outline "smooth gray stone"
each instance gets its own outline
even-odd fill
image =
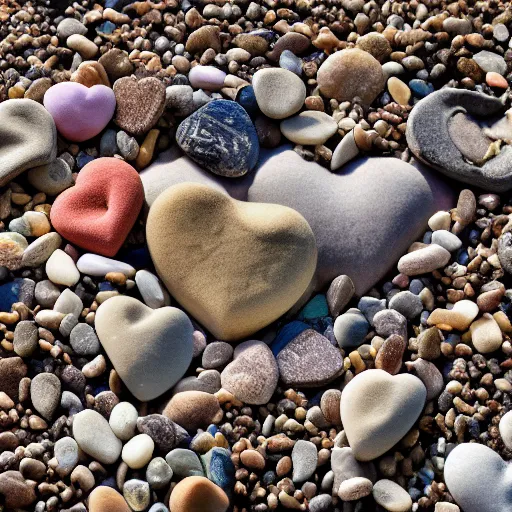
[[[382,278],[409,246],[423,231],[430,215],[438,210],[453,207],[450,193],[446,193],[443,186],[438,186],[433,179],[430,185],[426,178],[414,167],[397,159],[387,158],[361,158],[346,164],[341,174],[334,174],[314,162],[305,161],[293,151],[277,150],[267,155],[256,172],[248,193],[248,201],[280,204],[295,209],[305,217],[314,232],[318,249],[317,275],[319,287],[324,286],[340,274],[347,274],[355,284],[356,295],[360,296]]]
[[[352,450],[350,447],[339,448],[335,447],[331,453],[331,466],[334,472],[333,495],[337,495],[339,487],[343,481],[356,477],[363,477],[368,479],[374,483],[377,478],[376,470],[373,462],[361,462],[356,459]]]
[[[12,99],[0,103],[0,186],[3,186],[27,169],[47,164],[55,159],[57,151],[57,133],[55,124],[51,115],[42,105],[33,100],[27,99]]]
[[[370,325],[363,314],[356,308],[351,308],[345,313],[339,316],[335,321],[333,329],[335,337],[341,348],[351,348],[360,346],[368,333]]]
[[[506,463],[499,454],[484,445],[473,443],[463,443],[454,448],[447,457],[444,470],[444,477],[449,491],[459,506],[466,512],[510,512],[512,508],[512,495],[510,484],[512,477],[512,465]]]
[[[407,291],[401,291],[395,294],[389,301],[389,308],[397,311],[407,318],[412,319],[420,315],[423,308],[423,304],[419,296],[412,293],[412,292],[405,290]]]
[[[450,252],[453,252],[457,250],[461,247],[462,243],[459,237],[452,233],[446,230],[437,230],[432,233],[432,243],[439,245],[443,247]]]
[[[196,453],[190,450],[181,448],[176,448],[168,453],[165,458],[167,464],[171,467],[173,474],[180,477],[197,476],[204,476],[204,472],[199,458]]]
[[[464,157],[463,151],[469,153],[473,144],[480,142],[480,137],[462,137],[466,142],[454,141],[450,135],[449,125],[457,114],[464,114],[476,120],[483,119],[489,121],[504,114],[504,105],[499,99],[475,92],[446,88],[431,94],[416,104],[408,119],[406,135],[409,148],[417,158],[451,178],[493,192],[504,192],[512,188],[512,148],[507,145],[501,147],[500,153],[480,166],[468,162]],[[467,133],[474,133],[473,126],[469,121]]]
[[[484,72],[495,72],[505,76],[507,72],[507,64],[504,58],[500,55],[496,53],[487,51],[488,50],[483,50],[473,55],[473,59],[480,67]]]

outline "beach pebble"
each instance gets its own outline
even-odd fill
[[[132,438],[124,445],[121,456],[123,461],[132,469],[140,469],[148,464],[152,457],[154,448],[154,442],[150,436],[146,434],[139,434]]]
[[[240,456],[240,460],[244,466],[250,469],[257,471],[262,471],[265,467],[266,462],[264,456],[256,450],[248,449],[241,452]]]
[[[43,280],[38,282],[35,287],[35,291],[34,293],[37,303],[41,305],[41,307],[51,309],[60,295],[60,290],[51,281],[47,280]]]
[[[163,457],[157,457],[152,459],[148,466],[146,470],[146,478],[151,488],[156,490],[164,488],[168,485],[173,476],[173,472],[171,468],[167,463]]]
[[[203,476],[204,474],[200,459],[197,454],[190,450],[181,448],[177,448],[172,450],[166,455],[165,459],[175,475],[182,478],[192,476]]]
[[[55,124],[51,115],[42,105],[30,99],[4,100],[0,105],[0,138],[2,142],[0,149],[0,186],[5,185],[23,171],[34,167],[47,164],[55,159],[57,150],[57,134]]]
[[[153,309],[157,309],[165,306],[169,306],[171,301],[169,294],[158,278],[157,276],[146,270],[139,270],[135,275],[135,282],[145,304]]]
[[[313,497],[309,502],[309,508],[310,512],[327,512],[330,510],[332,503],[332,497],[327,494],[320,494]]]
[[[341,417],[349,443],[357,459],[363,461],[373,460],[383,454],[391,448],[408,432],[420,415],[424,405],[426,396],[426,389],[421,380],[414,376],[407,374],[401,374],[393,376],[383,370],[371,369],[356,375],[343,390],[343,398],[341,402]]]
[[[46,214],[42,212],[28,211],[23,214],[23,216],[12,220],[9,224],[9,230],[20,234],[24,236],[39,237],[49,232],[51,228]]]
[[[316,447],[311,441],[299,440],[294,445],[291,455],[293,466],[293,482],[303,482],[309,479],[315,472],[317,465],[318,456]]]
[[[102,277],[106,276],[109,273],[121,273],[130,278],[135,275],[136,271],[132,266],[126,263],[95,254],[88,253],[81,256],[78,261],[77,264],[78,269],[83,273],[91,276]]]
[[[414,371],[415,375],[422,381],[427,391],[427,395],[426,400],[429,401],[439,396],[444,387],[443,376],[437,367],[432,363],[421,358],[418,358],[411,362],[404,363],[409,371]]]
[[[357,477],[365,478],[374,483],[377,475],[375,467],[372,462],[363,462],[356,459],[352,449],[349,447],[338,448],[340,447],[334,447],[331,453],[331,466],[334,474],[334,478],[332,486],[333,495],[336,495],[342,482]]]
[[[327,98],[333,98],[339,101],[353,101],[354,97],[360,97],[365,105],[370,105],[377,96],[384,88],[385,82],[381,64],[371,54],[359,49],[345,49],[334,53],[325,60],[318,70],[317,79],[320,90]]]
[[[372,482],[368,479],[363,477],[353,477],[342,482],[338,490],[338,496],[344,501],[352,501],[361,499],[371,494],[373,486]]]
[[[142,480],[136,479],[132,479],[125,482],[123,488],[123,495],[130,508],[135,512],[141,512],[147,509],[150,503],[151,497],[150,488],[148,483]]]
[[[72,258],[66,253],[60,249],[56,249],[49,258],[46,263],[45,269],[49,279],[52,283],[67,286],[73,286],[80,280],[80,274]]]
[[[51,420],[56,410],[60,403],[61,395],[61,383],[59,379],[56,375],[49,373],[40,373],[31,380],[30,389],[30,397],[36,411],[46,419]]]
[[[122,130],[119,130],[116,135],[116,143],[120,153],[127,161],[135,160],[139,153],[139,145],[136,139],[128,134]]]
[[[64,40],[70,36],[74,34],[78,34],[83,35],[87,34],[88,30],[86,26],[78,20],[74,18],[63,18],[57,26],[57,33],[58,37]]]
[[[294,73],[286,69],[278,68],[265,68],[257,71],[253,77],[252,84],[258,105],[263,114],[272,119],[283,119],[296,113],[302,108],[306,95],[306,89],[302,80]]]
[[[506,447],[510,449],[512,448],[512,411],[509,411],[502,417],[499,423],[499,429],[501,437]]]
[[[4,358],[0,359],[0,389],[8,395],[13,400],[17,402],[19,397],[19,388],[20,382],[27,374],[28,370],[21,357],[11,357],[9,358]]]
[[[99,413],[93,410],[87,409],[75,415],[73,421],[73,435],[80,448],[94,459],[103,464],[112,464],[117,461],[121,453],[122,447],[122,443],[115,435],[109,425],[108,421]]]
[[[88,497],[89,512],[131,512],[130,508],[122,495],[112,488],[107,486],[102,485],[95,488]]]
[[[68,288],[64,289],[56,301],[53,310],[65,314],[71,314],[78,319],[82,313],[83,307],[83,303],[81,299],[72,291]]]
[[[35,240],[24,250],[21,262],[23,267],[27,267],[36,268],[47,262],[50,257],[62,244],[62,238],[57,232],[50,232],[39,237]]]
[[[35,486],[36,488],[36,482],[32,481],[27,481],[20,472],[9,470],[0,474],[0,495],[3,495],[5,507],[12,510],[21,509],[28,509],[30,505],[34,503],[36,499]]]
[[[98,62],[103,66],[111,82],[114,83],[119,78],[131,75],[134,67],[129,58],[128,53],[118,48],[112,48],[105,53],[100,57]]]
[[[182,150],[192,159],[209,171],[220,176],[235,177],[243,176],[254,168],[258,160],[259,152],[259,144],[257,134],[250,118],[245,110],[234,101],[218,100],[205,105],[181,122],[176,133],[176,139]],[[208,132],[210,136],[207,141],[201,133]]]
[[[408,276],[418,275],[430,272],[443,267],[450,261],[451,256],[449,251],[437,244],[432,244],[428,246],[409,253],[401,257],[397,265],[399,272],[400,272]]]
[[[306,329],[285,346],[278,354],[277,361],[281,380],[289,387],[318,387],[324,385],[338,377],[343,371],[343,360],[338,349],[333,346],[328,339],[311,329]]]
[[[411,91],[407,85],[403,81],[396,77],[393,76],[388,79],[387,84],[388,90],[394,100],[400,105],[408,105],[411,97]]]
[[[138,418],[138,413],[135,407],[130,402],[119,402],[113,409],[110,415],[109,424],[115,435],[122,441],[128,441],[134,436]]]
[[[478,352],[484,354],[496,351],[501,347],[502,341],[502,333],[498,324],[491,314],[485,313],[480,319],[474,321],[470,326],[471,340],[473,345]]]
[[[80,34],[73,34],[66,39],[66,45],[71,49],[79,53],[84,59],[88,60],[93,58],[98,52],[98,48],[94,42],[90,40],[86,37]]]
[[[473,59],[479,66],[484,72],[494,72],[499,74],[503,76],[507,74],[507,66],[504,58],[496,53],[490,52],[486,50],[483,50],[473,55]]]
[[[326,298],[328,305],[330,314],[334,317],[337,317],[345,307],[353,296],[355,291],[355,288],[353,283],[349,276],[344,275],[340,275],[332,281],[326,294]]]
[[[459,237],[448,231],[442,229],[438,229],[433,232],[432,237],[432,244],[436,244],[444,248],[450,252],[453,252],[457,250],[462,246],[462,242]]]
[[[24,252],[28,246],[28,242],[24,236],[15,232],[8,232],[4,233],[0,233],[0,266],[12,271],[17,270],[22,266],[22,257]]]
[[[211,91],[215,91],[219,90],[224,86],[224,82],[226,75],[222,70],[212,66],[207,66],[197,65],[192,68],[189,73],[188,78],[192,87],[199,89],[203,89]]]
[[[460,331],[465,331],[470,326],[471,322],[475,319],[479,312],[478,305],[471,301],[465,299],[455,303],[454,307],[450,310],[442,308],[438,308],[433,311],[428,318],[428,325],[448,325],[453,328]]]
[[[397,374],[401,368],[403,355],[406,348],[406,343],[403,337],[395,334],[393,334],[384,341],[378,351],[375,361],[375,368],[386,371],[392,375]]]
[[[333,329],[336,340],[341,348],[348,348],[357,347],[361,345],[369,331],[370,325],[359,309],[355,308],[350,308],[348,311],[336,318]]]
[[[428,221],[428,225],[432,231],[441,230],[449,230],[451,223],[451,216],[449,212],[443,211],[439,211],[432,215]]]
[[[173,490],[169,501],[170,509],[174,512],[189,512],[193,510],[199,509],[203,512],[226,512],[229,505],[229,499],[223,490],[206,478],[199,476],[191,476],[180,481]]]
[[[423,304],[420,297],[414,294],[409,291],[401,291],[394,295],[389,301],[389,308],[397,311],[407,318],[411,320],[416,317],[420,314],[423,308]]]
[[[164,110],[165,106],[165,84],[155,77],[147,77],[139,80],[134,76],[126,76],[116,80],[113,86],[113,91],[115,95],[117,106],[115,118],[115,123],[123,130],[132,135],[138,136],[147,133],[157,122]]]
[[[392,512],[408,512],[412,506],[412,500],[408,492],[395,482],[383,478],[374,484],[372,492],[373,497],[376,502],[387,511]]]
[[[57,470],[60,476],[66,476],[71,473],[78,463],[79,459],[79,450],[76,441],[71,437],[63,437],[56,442],[54,448],[54,453],[59,465]]]
[[[70,187],[74,184],[73,176],[69,166],[62,158],[58,158],[47,164],[32,168],[27,174],[28,180],[36,189],[49,195],[57,195],[64,190]]]
[[[70,334],[70,343],[73,349],[78,355],[85,356],[94,356],[98,354],[100,350],[100,344],[97,336],[94,330],[90,325],[83,323],[78,323],[72,330]]]
[[[39,339],[37,326],[33,321],[23,320],[18,323],[14,331],[14,338],[13,342],[14,348],[14,352],[21,357],[27,357],[31,356],[38,346],[38,339]]]
[[[232,393],[238,399],[249,404],[265,404],[270,401],[278,382],[279,373],[276,361],[271,351],[265,343],[253,340],[239,344],[235,349],[232,362],[221,372],[221,379],[222,387]]]
[[[153,440],[158,451],[162,453],[168,453],[175,445],[179,444],[182,438],[188,434],[181,428],[168,418],[160,414],[150,414],[150,415],[137,418],[137,432],[148,434]]]
[[[186,391],[174,395],[164,408],[163,415],[167,417],[182,427],[190,431],[195,431],[199,428],[204,428],[212,423],[217,423],[223,416],[218,400],[214,395],[199,391]]]
[[[289,140],[297,144],[308,145],[316,145],[323,144],[337,132],[338,126],[335,120],[326,113],[317,111],[305,111],[293,117],[286,119],[280,123],[280,128],[283,135]]]

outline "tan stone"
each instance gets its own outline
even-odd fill
[[[226,341],[244,338],[268,325],[290,309],[306,290],[315,271],[317,254],[314,236],[306,220],[293,209],[277,205],[240,202],[204,185],[185,183],[169,188],[157,198],[150,210],[147,223],[147,237],[149,249],[157,271],[171,293],[183,307],[219,339]]]
[[[91,87],[95,85],[104,85],[110,88],[110,81],[103,65],[95,61],[84,61],[79,66],[75,72],[71,76],[71,81],[79,83],[87,87]]]
[[[132,512],[122,495],[110,487],[104,486],[100,486],[93,490],[89,497],[89,506],[88,510],[91,512]]]
[[[222,489],[206,478],[198,476],[190,476],[179,482],[173,490],[169,502],[169,507],[172,512],[225,512],[229,505],[229,499]]]
[[[211,423],[218,423],[222,418],[223,414],[216,396],[202,391],[184,391],[173,396],[164,409],[162,414],[186,429],[194,432],[199,428],[205,428]]]

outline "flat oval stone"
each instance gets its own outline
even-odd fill
[[[174,395],[164,408],[163,415],[167,417],[189,431],[195,431],[199,428],[205,428],[211,423],[217,423],[222,417],[222,411],[216,396],[200,391],[186,391]]]
[[[193,510],[200,510],[203,512],[226,512],[229,505],[229,499],[223,490],[206,478],[199,476],[191,476],[180,481],[173,490],[169,501],[170,509],[174,512],[189,512]]]
[[[230,392],[237,398],[245,403],[261,405],[269,402],[276,388],[279,376],[278,367],[272,352],[265,343],[253,340],[239,344],[234,351],[234,359],[222,372],[221,377],[222,387]]]
[[[151,437],[146,434],[139,434],[128,441],[124,446],[122,452],[122,460],[132,469],[140,469],[147,465],[152,458],[154,447],[154,443]]]
[[[136,272],[132,266],[126,263],[95,254],[90,253],[86,253],[79,258],[77,264],[78,269],[83,273],[92,276],[99,277],[103,277],[112,272],[125,274],[124,275],[129,278],[134,276]]]
[[[132,404],[128,402],[121,402],[115,406],[112,411],[109,418],[109,425],[116,436],[123,441],[127,441],[134,436],[138,418],[138,412]]]
[[[132,512],[122,495],[112,488],[105,486],[99,486],[94,489],[89,496],[88,500],[89,510],[91,512]]]
[[[319,145],[324,143],[337,132],[338,126],[335,120],[326,113],[317,111],[306,111],[280,122],[280,128],[283,135],[288,139],[296,144],[311,145]]]
[[[316,469],[318,460],[318,455],[316,446],[312,442],[304,440],[297,440],[293,448],[291,455],[293,466],[293,482],[303,482],[309,479],[314,473]]]
[[[179,477],[200,476],[204,475],[203,467],[202,467],[201,462],[197,454],[191,450],[181,448],[177,448],[172,450],[167,454],[165,459],[175,475]]]
[[[426,389],[421,380],[410,374],[401,374],[393,376],[383,370],[369,369],[355,376],[343,390],[341,405],[341,419],[348,439],[355,456],[358,460],[365,461],[373,460],[388,451],[407,433],[417,420],[423,409],[426,397]]]
[[[345,313],[336,318],[333,329],[336,340],[341,348],[350,348],[360,346],[364,341],[364,339],[368,333],[370,325],[363,314],[356,308],[351,308]]]
[[[76,414],[73,418],[73,435],[80,448],[86,453],[99,462],[105,464],[112,464],[117,461],[121,453],[122,447],[122,443],[115,435],[112,431],[107,420],[99,413],[93,410],[87,409]]]
[[[4,100],[0,105],[0,186],[3,186],[27,169],[50,163],[55,159],[57,151],[57,132],[55,124],[51,115],[45,108],[34,100],[26,99]]]
[[[272,119],[283,119],[296,113],[302,108],[306,95],[306,88],[302,80],[294,73],[286,69],[276,68],[265,68],[257,71],[254,75],[252,80],[252,84],[258,105],[263,114]]]
[[[151,208],[146,227],[148,245],[155,268],[169,291],[191,315],[204,325],[217,339],[228,341],[250,336],[276,319],[294,305],[308,287],[316,265],[316,249],[312,231],[302,216],[289,208],[236,201],[223,194],[205,186],[185,183],[170,188],[160,195]],[[244,258],[234,258],[233,254],[243,254]],[[197,240],[202,240],[201,248],[197,246]]]
[[[311,329],[307,329],[301,333],[289,343],[278,353],[277,360],[281,379],[287,386],[296,387],[319,387],[333,380],[343,373],[343,360],[338,349],[333,346],[328,339]]]
[[[37,268],[46,262],[54,252],[56,250],[62,245],[62,237],[57,232],[50,232],[34,240],[25,250],[22,257],[22,265],[25,267]]]
[[[419,275],[431,272],[447,265],[451,258],[451,255],[449,251],[437,244],[432,244],[425,247],[411,252],[401,257],[398,263],[397,267],[400,273],[410,276]]]
[[[32,168],[27,174],[28,180],[36,189],[49,195],[56,195],[73,185],[74,183],[72,172],[68,164],[62,158],[58,158],[47,164]]]
[[[109,299],[100,305],[96,313],[95,324],[97,335],[118,374],[135,397],[143,401],[149,401],[159,396],[172,387],[185,373],[192,359],[193,341],[193,326],[185,313],[177,308],[166,307],[153,310],[136,299],[126,296],[117,296]]]
[[[412,506],[412,500],[408,492],[395,482],[391,480],[383,479],[377,482],[373,487],[372,494],[375,501],[386,510],[396,512],[408,512]]]
[[[56,375],[49,373],[40,373],[32,379],[30,387],[30,397],[36,411],[49,421],[52,418],[60,402],[61,392],[61,383],[59,379]]]
[[[184,152],[203,167],[214,173],[222,176],[233,177],[243,176],[254,168],[258,160],[259,152],[259,144],[257,134],[250,118],[245,110],[234,101],[218,100],[205,105],[181,122],[176,133],[176,140]]]
[[[204,89],[214,91],[221,89],[224,85],[224,82],[226,75],[223,71],[213,66],[207,66],[197,65],[192,68],[189,73],[188,76],[189,81],[192,86],[197,89]]]

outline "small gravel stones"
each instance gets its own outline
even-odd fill
[[[378,60],[368,53],[359,49],[346,49],[335,53],[327,58],[318,71],[317,79],[321,92],[329,98],[333,98],[339,101],[352,101],[356,96],[361,98],[364,104],[369,105],[385,87],[385,81],[381,66]]]
[[[205,105],[191,115],[179,125],[176,135],[176,140],[184,152],[191,158],[205,168],[212,172],[221,176],[234,177],[242,176],[252,170],[256,165],[259,154],[259,144],[256,131],[246,111],[235,102],[223,100],[219,100]],[[204,138],[207,132],[208,137]]]
[[[296,113],[302,108],[306,95],[306,89],[302,80],[294,73],[285,69],[273,68],[258,70],[253,77],[252,84],[258,105],[261,111],[267,116],[272,119],[283,119]]]
[[[95,411],[91,410],[85,410],[75,415],[73,421],[73,435],[80,448],[89,455],[99,462],[105,464],[112,464],[117,461],[121,453],[122,445],[121,441],[117,438],[110,427],[108,422],[102,415]]]
[[[30,397],[35,409],[46,419],[51,420],[60,402],[61,394],[61,383],[58,377],[50,373],[40,373],[32,379],[30,387]]]
[[[117,104],[115,123],[123,130],[133,135],[142,135],[149,131],[156,123],[162,114],[165,106],[165,87],[162,82],[153,77],[144,78],[138,81],[135,77],[129,77],[125,76],[115,81],[113,88]],[[108,67],[103,63],[108,73]]]
[[[356,376],[344,389],[341,404],[341,417],[349,443],[355,455],[358,460],[367,461],[375,459],[384,453],[399,441],[413,425],[422,411],[426,396],[426,390],[423,384],[418,378],[411,375],[403,374],[392,376],[384,371],[375,369],[366,371]]]
[[[328,339],[311,329],[307,329],[291,341],[277,356],[277,362],[281,379],[287,386],[314,387],[321,386],[333,380],[343,372],[343,362],[340,352],[332,345]]]
[[[392,512],[406,512],[410,510],[412,506],[412,500],[407,491],[391,480],[384,479],[378,481],[373,487],[372,494],[376,502],[386,510]]]
[[[221,377],[222,387],[232,393],[237,398],[248,404],[265,404],[270,400],[276,388],[279,376],[278,368],[273,354],[265,343],[257,341],[248,341],[238,345],[235,350],[233,360],[222,372]]]
[[[316,446],[311,442],[302,440],[298,440],[294,446],[291,455],[293,466],[293,481],[297,483],[306,481],[312,476],[316,469],[318,456]]]

